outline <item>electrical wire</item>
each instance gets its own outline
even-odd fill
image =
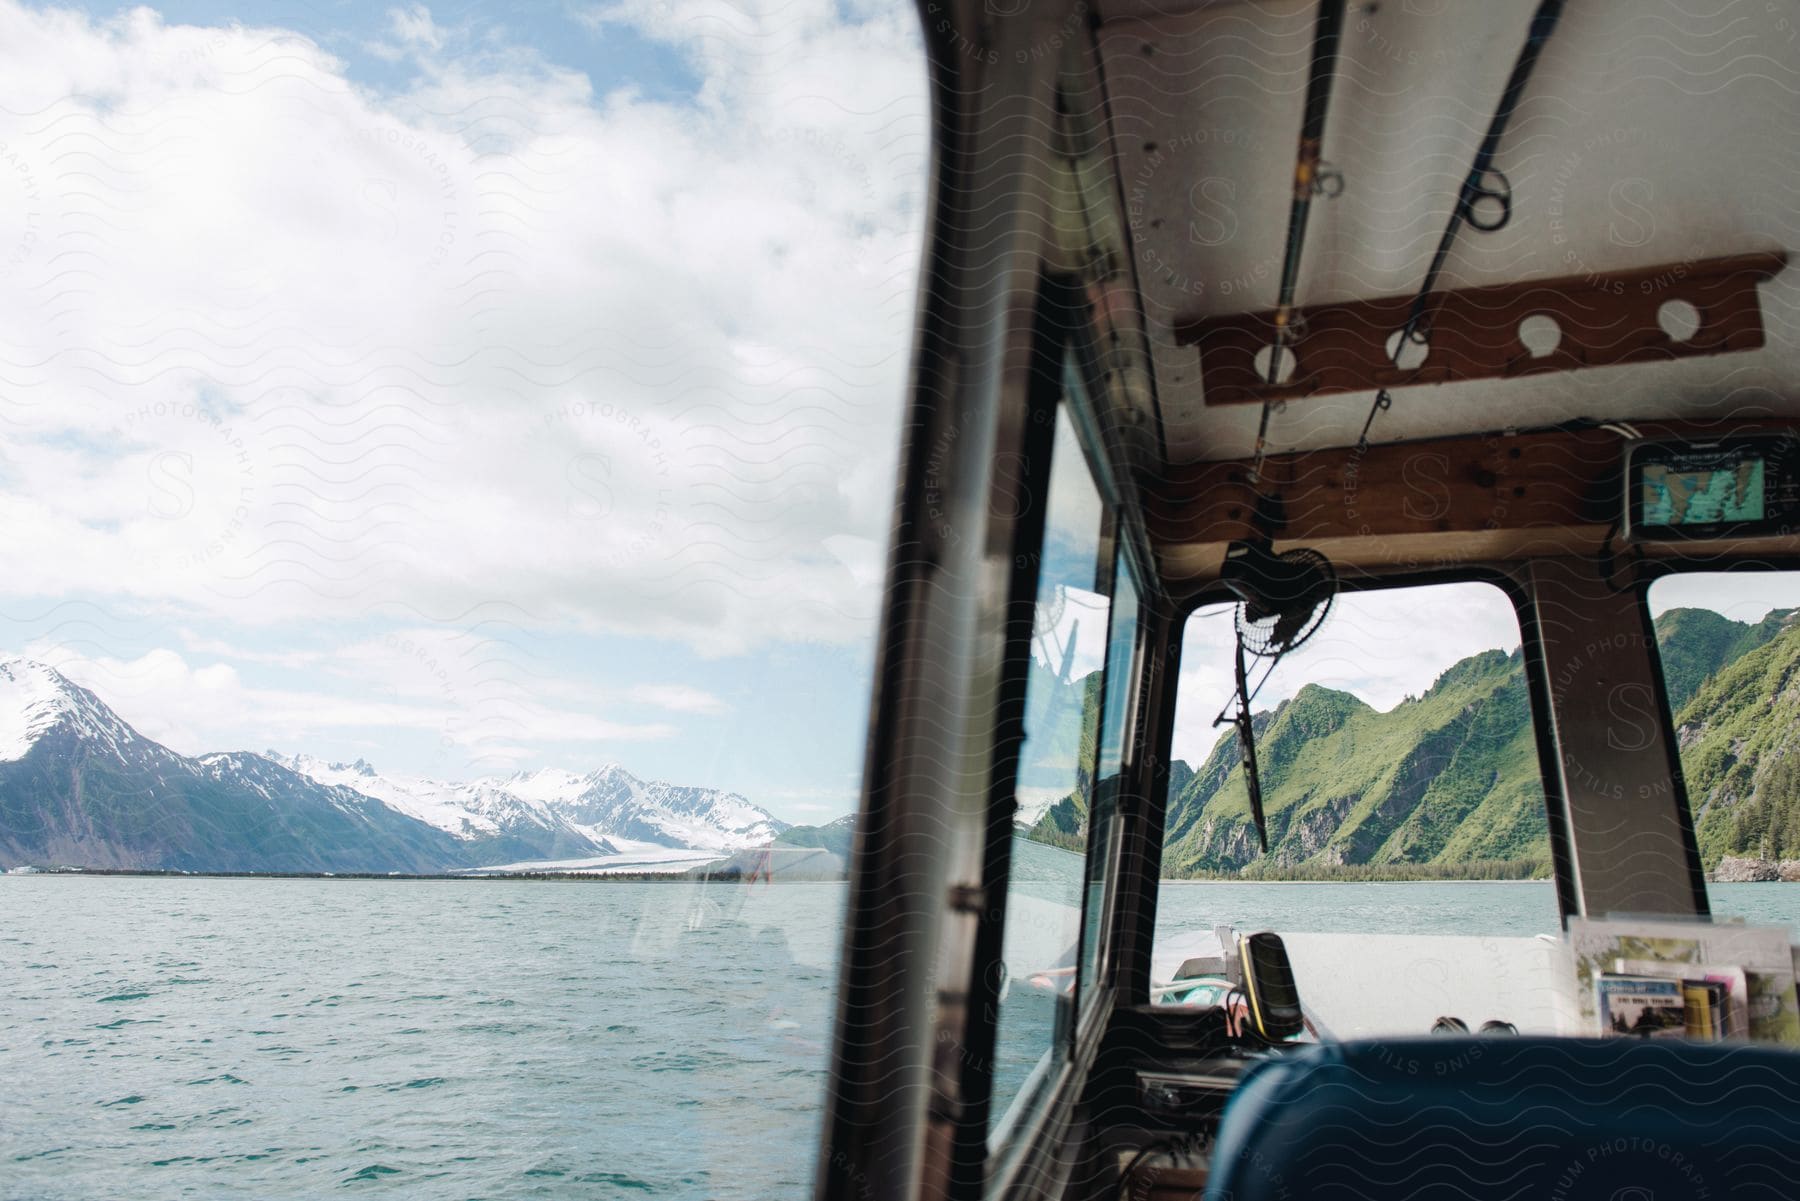
[[[1644,559],[1642,546],[1633,547],[1635,553],[1630,566],[1633,570],[1624,585],[1615,584],[1614,579],[1618,572],[1617,555],[1613,548],[1613,541],[1621,530],[1620,518],[1614,518],[1603,536],[1596,554],[1596,564],[1601,580],[1612,593],[1617,594],[1630,590],[1634,585],[1636,577],[1635,569]]]
[[[1207,1147],[1207,1137],[1201,1132],[1186,1132],[1159,1139],[1140,1148],[1121,1173],[1120,1184],[1120,1196],[1132,1196],[1130,1184],[1141,1164],[1153,1154],[1167,1153],[1172,1158],[1181,1157],[1204,1158]]]

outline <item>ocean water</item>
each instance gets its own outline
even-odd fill
[[[125,1197],[267,1199],[376,1193],[405,1198],[645,1197],[770,1198],[809,1191],[843,886],[2,877],[0,893],[0,1199]]]
[[[552,883],[57,877],[0,877],[0,1201],[121,1197],[266,1199],[371,1194],[411,1198],[765,1198],[804,1195],[810,1187],[844,894],[842,885]],[[1180,884],[1166,887],[1160,928],[1179,931],[1234,919],[1296,930],[1530,934],[1556,926],[1547,884]],[[1743,884],[1715,889],[1715,910],[1791,925],[1800,914],[1800,888]],[[1015,1023],[1006,1041],[1024,1055],[1043,1035]]]

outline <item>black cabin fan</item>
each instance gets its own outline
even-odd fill
[[[1245,651],[1260,658],[1278,658],[1306,642],[1321,627],[1338,589],[1337,576],[1326,556],[1309,548],[1296,548],[1275,554],[1267,542],[1233,542],[1227,549],[1221,573],[1222,580],[1240,601],[1235,614],[1237,634]]]

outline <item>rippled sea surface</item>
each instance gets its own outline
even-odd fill
[[[801,1197],[810,1187],[844,893],[842,885],[548,883],[53,877],[0,877],[0,1198],[302,1198],[369,1193],[408,1198],[651,1197],[687,1199]],[[1164,892],[1163,929],[1235,920],[1293,929],[1525,935],[1556,928],[1547,884],[1262,885],[1175,885]],[[1715,910],[1787,925],[1800,915],[1800,886],[1718,886]],[[1022,1054],[1041,1040],[1015,1026]]]
[[[0,1198],[310,1198],[364,1190],[405,1198],[655,1197],[797,1197],[810,1187],[843,886],[0,877],[0,889]]]

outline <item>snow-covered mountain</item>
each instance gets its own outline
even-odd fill
[[[309,755],[286,757],[269,750],[265,756],[320,783],[349,788],[376,799],[392,809],[479,847],[484,863],[597,856],[619,853],[620,848],[602,836],[583,830],[545,804],[501,790],[484,781],[463,783],[381,773],[361,758],[349,764],[325,762]]]
[[[560,830],[574,838],[589,840],[601,850],[546,853],[543,858],[607,854],[649,846],[723,852],[765,845],[787,826],[740,795],[726,791],[641,780],[615,763],[586,774],[551,768],[465,782],[449,782],[382,774],[361,759],[352,764],[326,763],[306,755],[286,759],[268,751],[268,756],[320,782],[353,788],[460,838],[474,838],[527,829]]]
[[[259,756],[236,754],[187,758],[139,734],[95,696],[46,666],[21,659],[0,660],[0,863],[230,871],[362,871],[439,872],[462,865],[455,840],[354,790],[324,786]]]
[[[307,755],[228,753],[186,758],[139,734],[92,694],[41,663],[0,659],[0,862],[216,870],[429,872],[538,860],[588,860],[657,848],[691,849],[709,854],[765,845],[787,826],[736,793],[640,780],[614,763],[584,775],[555,768],[460,783],[381,773],[365,761],[332,764]]]
[[[140,758],[147,762],[174,756],[172,752],[137,734],[90,691],[76,685],[48,666],[22,658],[0,660],[0,763],[22,761],[42,738],[57,733],[80,738],[124,758]]]
[[[518,773],[498,781],[483,781],[508,794],[536,799],[594,835],[668,847],[726,851],[765,845],[788,826],[740,795],[722,790],[641,780],[616,764],[609,764],[584,776],[556,769]]]

